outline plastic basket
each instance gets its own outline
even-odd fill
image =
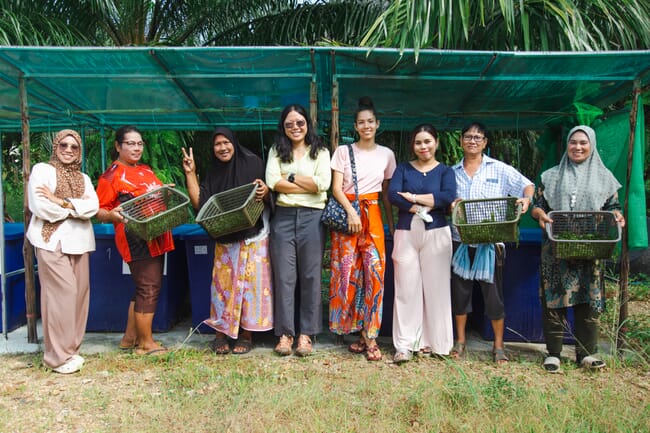
[[[503,197],[499,198],[462,200],[454,207],[452,214],[452,223],[458,231],[462,242],[468,244],[508,242],[517,242],[519,238],[518,224],[521,213],[521,206],[516,205],[517,197]]]
[[[121,204],[122,214],[126,220],[126,229],[129,233],[133,233],[143,239],[148,241],[157,237],[177,226],[188,222],[190,218],[189,209],[190,202],[188,197],[182,192],[167,186],[162,187],[141,195]]]
[[[247,229],[255,226],[263,210],[264,206],[263,202],[255,200],[256,183],[250,183],[213,195],[201,208],[196,218],[196,222],[200,224],[208,233],[211,237],[216,238],[232,233]]]
[[[613,212],[604,211],[581,212],[577,211],[552,211],[547,215],[554,221],[546,226],[546,232],[552,244],[554,256],[559,259],[607,259],[611,257],[617,242],[621,239],[621,229]]]

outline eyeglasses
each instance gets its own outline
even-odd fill
[[[468,142],[473,141],[480,142],[485,138],[484,136],[474,135],[463,135],[463,140]]]
[[[135,142],[137,141],[129,141],[125,142],[122,142],[122,144],[125,144],[130,147],[136,147],[136,146],[140,147],[144,147],[145,143],[146,142],[141,141]]]
[[[284,123],[285,130],[286,129],[290,129],[294,128],[294,125],[300,128],[304,127],[306,125],[306,121],[304,120],[298,120],[294,122],[288,122]]]
[[[80,147],[78,144],[72,143],[66,143],[62,142],[58,144],[59,149],[61,150],[65,150],[69,148],[71,151],[75,152],[79,151]]]

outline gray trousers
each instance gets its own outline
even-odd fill
[[[295,336],[297,329],[300,334],[313,335],[320,333],[322,329],[322,309],[321,276],[325,237],[325,231],[320,222],[322,210],[302,207],[292,208],[277,206],[271,222],[270,241],[270,249],[274,288],[274,327],[276,336],[286,335]],[[298,321],[298,327],[296,330],[296,318]],[[298,312],[296,317],[296,307]]]

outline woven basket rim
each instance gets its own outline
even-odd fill
[[[147,192],[120,204],[123,209],[121,212],[128,220],[140,223],[147,223],[150,219],[175,210],[183,206],[187,206],[190,201],[188,196],[181,191],[164,184],[163,186]],[[132,206],[133,206],[141,200],[152,194],[160,192],[162,190],[168,190],[181,197],[182,197],[183,201],[177,205],[160,213],[153,215],[146,219],[139,219],[129,214],[128,207]],[[126,211],[124,207],[127,207]]]
[[[559,239],[554,236],[552,230],[552,223],[547,223],[545,227],[545,231],[549,239],[553,243],[560,243],[564,245],[579,244],[613,244],[617,243],[621,240],[622,230],[620,225],[616,220],[615,212],[609,211],[550,211],[548,214],[549,218],[553,219],[553,216],[562,215],[574,215],[578,214],[585,215],[592,215],[596,216],[599,215],[606,216],[611,220],[607,222],[613,222],[617,228],[617,234],[616,238],[606,239]]]
[[[485,198],[479,199],[472,199],[460,200],[454,207],[452,214],[452,224],[458,227],[473,226],[477,227],[486,226],[493,226],[491,225],[499,226],[505,224],[509,224],[516,223],[520,220],[522,208],[521,206],[515,206],[515,218],[511,220],[503,221],[484,222],[476,223],[457,223],[461,207],[464,209],[464,205],[468,203],[474,203],[494,201],[494,202],[507,200],[508,205],[514,204],[519,198],[508,196],[506,197]]]

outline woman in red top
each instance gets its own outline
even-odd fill
[[[116,130],[115,147],[118,157],[99,179],[97,187],[100,208],[97,217],[100,221],[114,223],[117,248],[124,261],[128,263],[135,286],[135,293],[129,306],[126,330],[119,347],[125,349],[136,348],[137,354],[152,354],[165,352],[167,350],[152,339],[152,323],[162,282],[163,264],[164,254],[175,249],[170,231],[150,241],[146,241],[129,232],[123,216],[120,212],[122,203],[162,186],[162,183],[148,166],[139,162],[145,147],[141,134],[135,126],[128,125]]]

